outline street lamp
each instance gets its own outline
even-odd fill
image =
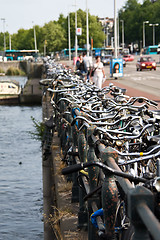
[[[114,54],[115,58],[117,58],[117,23],[116,10],[117,12],[116,4],[116,0],[114,0],[114,49],[115,53]]]
[[[75,1],[75,58],[77,61],[77,12],[76,8],[77,6],[76,4],[76,0]]]
[[[88,17],[88,0],[86,0],[86,31],[87,45],[87,55],[89,58],[89,30]]]
[[[106,41],[106,45],[108,48],[109,42],[108,38],[109,32],[108,33],[109,28],[108,25],[106,29],[107,30]]]
[[[70,11],[68,14],[68,37],[69,51],[69,61],[71,64],[71,43],[70,30]]]
[[[6,51],[6,47],[5,34],[5,18],[1,18],[2,22],[3,20],[3,24],[4,36],[4,53]]]
[[[148,21],[144,21],[143,24],[143,49],[145,46],[145,23],[148,24],[150,22]]]
[[[157,23],[153,24],[149,24],[149,26],[153,26],[153,45],[155,45],[155,26],[159,26],[159,24]]]
[[[34,33],[34,37],[35,49],[36,54],[37,52],[37,47],[36,34],[35,26],[33,26]],[[33,20],[32,23],[34,24]]]
[[[103,28],[104,31],[104,36],[105,34],[106,21],[106,18],[104,18],[104,23],[103,21],[104,25],[103,23],[104,26],[104,30]],[[105,38],[104,40],[104,49],[106,45],[106,43]]]
[[[11,50],[11,35],[8,30],[9,36],[9,50]],[[8,25],[5,26],[8,28]]]
[[[122,50],[124,50],[124,20],[120,20],[122,23]]]

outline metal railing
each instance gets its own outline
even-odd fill
[[[123,167],[118,166],[118,153],[110,146],[104,144],[99,134],[95,131],[97,123],[91,123],[87,114],[78,107],[85,106],[85,102],[79,99],[75,100],[76,91],[80,90],[80,84],[78,81],[78,87],[73,89],[63,88],[63,84],[52,90],[48,89],[53,94],[52,99],[55,127],[61,140],[61,144],[63,155],[63,160],[68,167],[62,170],[62,174],[69,174],[69,180],[73,182],[72,195],[72,202],[79,201],[78,224],[79,228],[87,227],[89,240],[100,239],[107,239],[136,240],[143,239],[148,240],[153,239],[158,240],[160,235],[160,224],[155,215],[155,204],[154,193],[145,185],[149,180],[139,176],[134,176],[126,171],[122,171]],[[90,217],[101,208],[103,213],[92,219],[97,223],[90,222]],[[130,134],[125,131],[125,138],[129,138]],[[104,122],[99,121],[99,125],[104,125]],[[118,129],[116,133],[122,134]],[[144,128],[143,133],[147,130]],[[131,111],[135,109],[133,107]],[[83,116],[78,118],[77,116]]]

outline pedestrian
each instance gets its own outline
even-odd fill
[[[93,65],[92,62],[92,57],[90,56],[86,56],[86,54],[84,51],[83,55],[83,59],[86,64],[87,70],[87,80],[89,80],[90,72]]]
[[[82,75],[86,73],[87,73],[87,67],[85,61],[83,60],[83,56],[81,55],[79,55],[79,60],[77,60],[76,65],[76,69],[79,70],[80,70],[80,74]]]
[[[101,89],[102,88],[103,78],[105,78],[105,74],[103,64],[101,61],[100,56],[96,56],[96,63],[94,65],[92,71],[91,69],[90,77],[91,77],[93,72],[94,72],[93,77],[93,82],[95,85],[96,86]]]

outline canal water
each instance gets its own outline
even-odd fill
[[[29,132],[34,132],[35,131],[31,117],[33,117],[37,120],[41,121],[42,117],[42,109],[38,106],[31,107],[25,106],[0,106],[0,240],[39,240],[43,239],[43,212],[42,207],[43,207],[42,184],[42,165],[41,146],[41,142],[32,138]]]

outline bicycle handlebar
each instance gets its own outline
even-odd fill
[[[118,171],[111,168],[100,162],[90,162],[88,163],[83,163],[72,165],[63,169],[62,170],[62,174],[65,175],[70,174],[74,172],[80,171],[86,168],[86,167],[97,166],[110,174],[112,174],[116,176],[118,176],[129,179],[130,181],[137,182],[141,182],[145,183],[147,180],[144,178],[139,177],[130,175],[130,174],[123,172]]]

